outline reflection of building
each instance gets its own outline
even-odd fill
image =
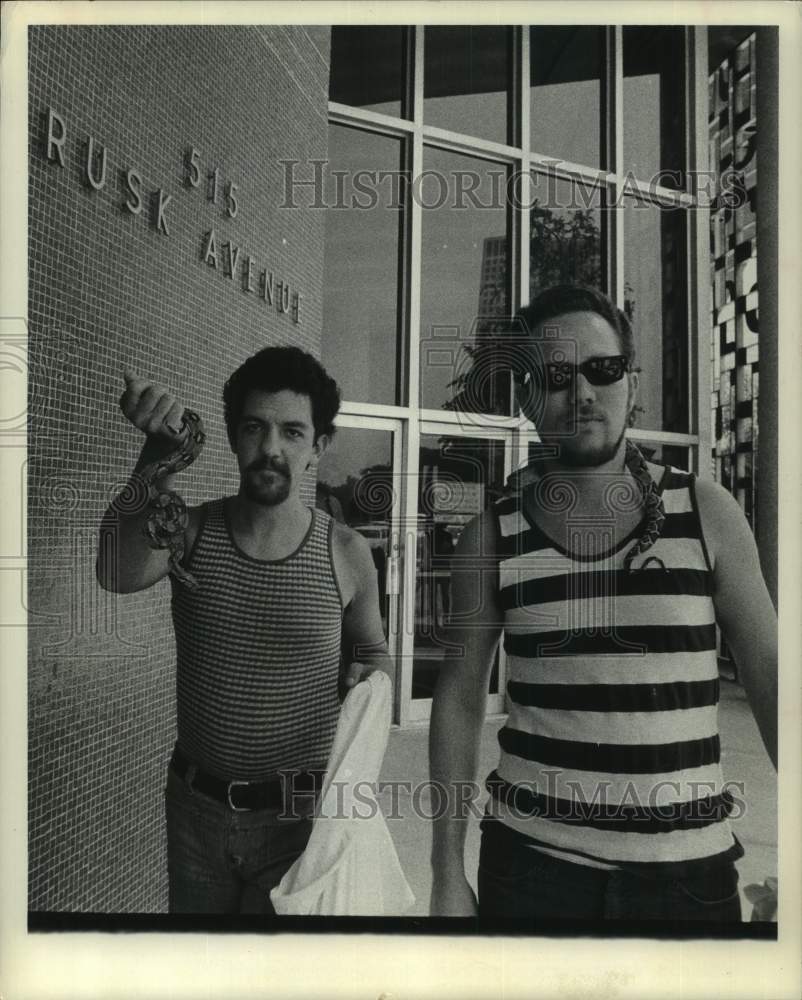
[[[601,233],[592,210],[584,209],[554,211],[535,202],[531,210],[530,222],[529,273],[529,300],[546,288],[559,283],[574,283],[602,287]],[[503,235],[484,238],[479,291],[479,316],[501,315],[504,310],[508,260],[507,239]]]
[[[507,240],[505,236],[486,237],[483,241],[483,249],[479,290],[478,315],[483,317],[502,314],[504,307],[504,291],[506,284],[507,254]]]
[[[753,524],[755,511],[757,450],[758,362],[756,203],[757,162],[756,151],[756,95],[755,34],[748,35],[715,69],[709,80],[709,131],[711,168],[719,174],[719,200],[711,214],[711,248],[712,312],[711,362],[713,430],[712,455],[714,477],[735,495]]]
[[[536,204],[531,208],[529,294],[530,301],[541,290],[559,283],[575,283],[602,287],[601,252],[601,233],[591,210],[557,211]],[[481,335],[494,332],[494,317],[503,317],[507,311],[509,271],[508,240],[504,235],[484,238],[479,287],[477,338],[471,350],[474,369],[455,383],[459,390],[448,404],[448,408],[499,413],[508,412],[510,401],[508,371],[498,371],[492,380],[487,377],[492,364]],[[495,349],[491,342],[489,349],[492,355]]]
[[[684,222],[678,225],[670,212],[662,212],[660,227],[663,248],[661,274],[662,304],[663,323],[666,329],[681,329],[686,325],[687,305],[685,272],[687,265],[687,234]],[[688,377],[688,351],[685,343],[671,337],[663,337],[661,356],[662,406],[661,421],[666,430],[682,432],[687,425],[688,397],[687,391]],[[636,301],[632,306],[634,313],[631,318],[636,330],[639,324]],[[642,364],[651,363],[649,358],[643,350]],[[643,340],[649,333],[640,328],[639,335]]]

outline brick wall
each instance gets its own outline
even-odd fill
[[[162,789],[174,732],[174,650],[166,582],[142,594],[116,597],[100,590],[93,579],[97,524],[112,489],[131,469],[141,443],[118,411],[124,365],[170,386],[205,418],[209,440],[201,460],[178,481],[191,504],[236,489],[235,463],[225,442],[220,395],[224,378],[247,356],[267,344],[293,343],[320,355],[323,213],[311,210],[280,211],[282,174],[277,158],[325,158],[329,30],[309,27],[34,27],[29,30],[29,307],[30,411],[28,476],[29,638],[29,909],[54,911],[155,912],[166,909]],[[66,127],[62,165],[47,159],[48,108]],[[275,307],[280,280],[302,295],[298,323]],[[106,148],[106,184],[96,191],[86,181],[88,137],[94,141],[96,180]],[[185,182],[184,153],[189,147],[198,149],[202,181],[196,189]],[[143,211],[134,215],[123,204],[137,202],[123,176],[132,167],[141,177]],[[274,272],[274,305],[261,298],[258,277],[263,267]],[[205,235],[215,229],[219,269],[201,260]],[[217,205],[207,198],[205,174],[219,166],[220,187]],[[237,216],[227,216],[223,185],[236,183]],[[169,234],[159,229],[150,203],[170,196],[163,215]],[[253,292],[243,288],[244,257],[253,256]],[[228,242],[241,249],[235,274],[228,276]]]

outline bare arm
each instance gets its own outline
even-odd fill
[[[368,543],[360,533],[335,523],[334,552],[336,570],[343,594],[344,604],[342,647],[346,686],[351,687],[374,669],[381,669],[394,680],[394,667],[389,655],[381,618],[376,570]]]
[[[495,549],[495,524],[491,514],[486,513],[468,525],[460,537],[455,553],[451,587],[452,611],[448,639],[456,648],[442,665],[433,699],[429,743],[431,780],[437,784],[447,808],[439,809],[433,823],[432,869],[433,873],[431,916],[470,916],[476,913],[476,901],[464,872],[464,851],[468,814],[467,802],[477,777],[481,732],[485,717],[489,679],[502,622],[497,596]]]
[[[152,462],[170,453],[182,439],[182,434],[172,430],[180,427],[183,409],[171,394],[161,387],[138,378],[132,373],[126,373],[126,388],[120,400],[120,406],[126,418],[146,435],[141,453],[127,486],[109,506],[101,521],[97,564],[96,569],[98,581],[103,588],[117,593],[128,593],[146,589],[165,577],[169,571],[169,551],[151,548],[144,535],[144,526],[150,511],[142,501],[143,489],[138,473]],[[189,526],[185,541],[190,545],[198,526],[200,509],[189,510]],[[167,476],[158,483],[160,489],[170,489],[173,477]]]
[[[772,763],[777,767],[777,616],[762,575],[755,540],[739,504],[724,488],[710,481],[697,481],[696,488],[700,514],[714,572],[714,600],[718,624],[733,653],[740,677]]]

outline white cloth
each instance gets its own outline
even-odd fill
[[[391,696],[391,680],[384,672],[375,671],[349,691],[343,703],[312,830],[306,849],[272,891],[270,897],[277,914],[308,915],[400,915],[414,903],[414,897],[401,868],[386,822],[374,794],[389,735]]]

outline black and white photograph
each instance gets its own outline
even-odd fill
[[[2,317],[3,627],[11,642],[3,709],[10,750],[0,773],[9,814],[3,827],[5,996],[453,996],[798,996],[799,984],[799,570],[798,335],[793,326],[800,276],[791,220],[798,219],[799,140],[787,84],[799,83],[800,10],[781,4],[435,4],[164,4],[17,4],[3,7]],[[79,980],[47,980],[49,961]],[[145,971],[163,970],[149,994]]]

